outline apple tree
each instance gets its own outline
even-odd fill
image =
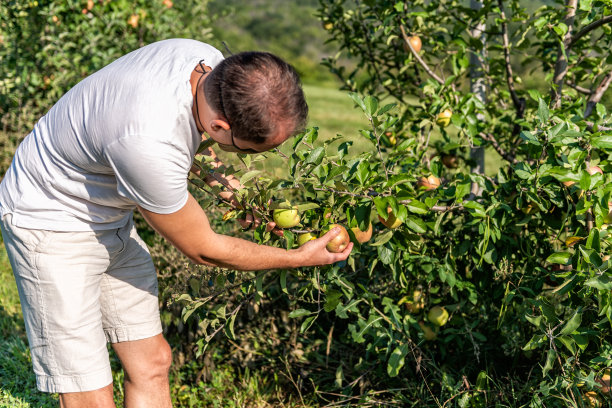
[[[612,278],[609,260],[612,216],[612,124],[608,88],[612,80],[612,3],[608,1],[558,1],[540,5],[516,1],[456,1],[320,0],[320,18],[340,52],[324,61],[371,124],[356,135],[342,135],[330,140],[320,140],[314,127],[291,140],[290,154],[280,152],[289,174],[280,180],[263,172],[256,164],[266,156],[242,156],[241,163],[224,169],[240,178],[244,188],[235,192],[244,205],[225,214],[227,219],[251,212],[271,221],[273,209],[298,207],[301,223],[283,230],[282,239],[260,226],[253,234],[259,242],[294,248],[303,234],[317,234],[329,224],[338,223],[347,227],[356,246],[347,264],[253,277],[242,285],[243,299],[260,299],[275,282],[295,306],[290,316],[300,321],[302,334],[321,333],[354,351],[337,355],[334,388],[347,396],[360,392],[357,385],[365,378],[376,387],[422,383],[426,388],[422,402],[437,404],[449,398],[475,406],[514,401],[502,378],[520,378],[529,390],[520,397],[533,406],[580,406],[606,397],[600,385],[602,373],[612,365]],[[235,313],[222,310],[199,345],[203,346],[222,328],[233,338]],[[370,147],[363,153],[354,153],[355,141],[366,141]],[[201,180],[191,180],[206,191]]]

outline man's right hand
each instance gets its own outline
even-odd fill
[[[344,251],[337,253],[328,252],[326,245],[340,233],[340,229],[336,227],[329,231],[319,239],[312,240],[307,242],[298,249],[299,256],[303,263],[301,266],[320,266],[342,261],[347,259],[353,247],[353,243],[348,244]]]
[[[279,269],[325,265],[345,260],[354,246],[350,243],[342,253],[331,253],[326,248],[327,243],[335,237],[339,232],[334,228],[322,237],[307,243],[298,249],[291,250],[263,245],[237,238],[215,233],[211,228],[206,214],[195,199],[190,194],[187,201],[183,208],[174,213],[168,214],[159,214],[140,208],[141,213],[150,225],[182,252],[197,264],[211,265],[240,270],[254,270]]]

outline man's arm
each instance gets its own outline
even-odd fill
[[[290,250],[257,244],[246,240],[215,233],[210,226],[207,216],[195,199],[190,194],[188,200],[183,208],[173,214],[159,214],[140,208],[140,212],[151,226],[194,262],[200,264],[211,265],[241,270],[257,270],[325,265],[344,260],[348,257],[353,247],[352,243],[341,253],[332,253],[326,250],[327,243],[337,235],[338,231],[332,230],[319,239],[311,241],[296,250]]]

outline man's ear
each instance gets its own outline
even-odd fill
[[[224,130],[226,131],[230,129],[230,125],[229,124],[226,120],[222,119],[214,119],[211,123],[211,127],[213,131],[217,131]]]

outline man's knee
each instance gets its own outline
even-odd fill
[[[159,340],[155,342],[155,345],[149,349],[147,354],[135,364],[130,364],[129,368],[124,366],[126,369],[126,375],[130,381],[136,381],[140,378],[149,380],[156,379],[166,379],[172,362],[172,354],[170,346],[164,338],[160,336]]]

